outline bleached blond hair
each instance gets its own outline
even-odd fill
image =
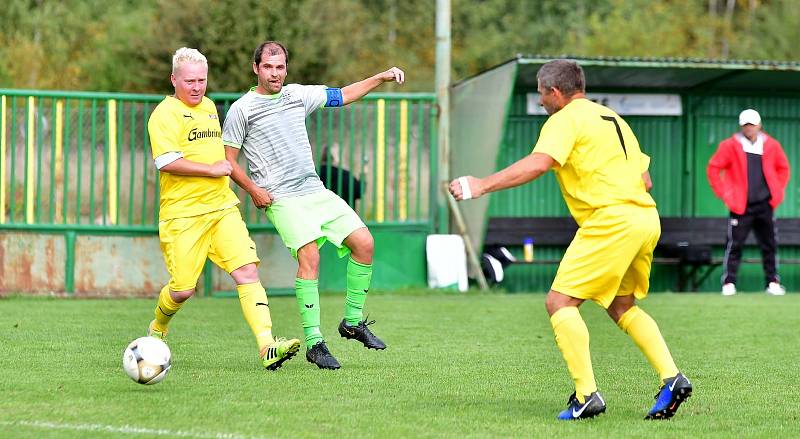
[[[172,73],[175,74],[178,68],[185,63],[199,63],[208,66],[207,58],[200,52],[196,49],[192,48],[182,47],[177,50],[173,56],[172,61]]]

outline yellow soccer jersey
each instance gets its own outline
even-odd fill
[[[181,154],[183,158],[195,162],[210,164],[226,158],[221,137],[221,129],[216,108],[211,100],[204,97],[201,103],[193,107],[188,106],[175,97],[167,96],[155,109],[149,119],[148,128],[153,159],[171,151]],[[177,175],[166,172],[160,172],[160,220],[194,216],[222,209],[238,204],[238,199],[229,186],[229,177],[205,177]]]
[[[533,152],[550,155],[558,163],[553,168],[569,209],[579,226],[596,208],[625,203],[646,206],[655,206],[655,202],[645,188],[642,175],[649,168],[649,157],[641,152],[638,141],[627,123],[611,109],[582,98],[573,101],[548,118],[542,129]]]

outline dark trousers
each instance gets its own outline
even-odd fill
[[[778,282],[776,253],[777,249],[776,238],[777,232],[774,221],[773,210],[768,201],[749,205],[742,216],[731,212],[729,222],[727,234],[727,241],[723,265],[722,283],[736,283],[737,272],[740,264],[743,245],[751,230],[753,231],[761,251],[766,284],[770,282]]]

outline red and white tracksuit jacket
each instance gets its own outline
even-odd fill
[[[717,150],[711,158],[707,167],[707,176],[714,193],[724,202],[731,212],[738,214],[744,214],[747,206],[748,186],[747,157],[739,140],[735,135],[720,142]],[[784,199],[784,193],[790,177],[790,170],[787,158],[779,142],[762,131],[764,137],[762,163],[763,174],[771,195],[770,204],[774,210]]]

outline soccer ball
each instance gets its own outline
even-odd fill
[[[163,341],[153,337],[140,337],[129,344],[123,354],[123,367],[125,371],[130,378],[138,383],[148,385],[155,384],[163,380],[171,367],[171,353],[168,347]]]

